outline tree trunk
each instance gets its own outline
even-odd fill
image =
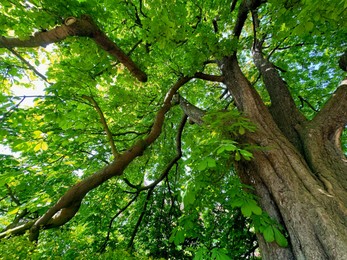
[[[276,94],[272,98],[272,110],[266,107],[258,94],[242,73],[235,55],[224,59],[220,66],[225,77],[225,83],[233,97],[238,108],[256,125],[257,129],[256,133],[248,133],[242,138],[243,142],[251,143],[264,148],[254,152],[254,160],[237,162],[236,167],[238,174],[243,182],[254,187],[254,191],[259,198],[259,203],[268,214],[284,226],[289,236],[289,247],[283,249],[274,243],[268,243],[259,235],[259,243],[263,259],[347,259],[347,200],[346,183],[347,163],[338,141],[341,134],[341,128],[346,122],[346,108],[341,102],[346,103],[347,85],[341,85],[332,98],[313,121],[307,121],[292,108],[287,114],[292,118],[284,125],[286,114],[277,115],[281,109],[275,108],[276,104],[283,106],[294,103],[288,93],[278,94],[286,88],[277,73],[269,69],[262,72],[263,79],[268,88],[269,93],[275,89]],[[262,66],[271,64],[261,59]],[[345,108],[337,108],[338,104]]]

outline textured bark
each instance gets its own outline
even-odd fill
[[[279,127],[275,119],[261,101],[259,96],[242,73],[235,56],[223,59],[221,67],[225,78],[225,82],[238,107],[257,127],[256,133],[246,133],[243,141],[268,148],[254,153],[254,159],[250,161],[238,162],[236,166],[242,181],[254,187],[260,203],[265,210],[285,227],[289,235],[290,246],[282,249],[273,243],[268,243],[259,238],[263,259],[347,259],[346,247],[347,243],[346,225],[347,221],[346,206],[346,200],[347,196],[345,182],[347,167],[346,161],[336,142],[336,132],[340,133],[341,125],[345,124],[346,102],[346,93],[345,86],[341,86],[316,119],[310,122],[300,121],[300,127],[296,124],[287,124],[298,133],[298,138],[294,139]],[[325,113],[332,115],[331,124],[323,123],[321,116],[324,118]],[[280,79],[269,69],[270,74],[268,80],[273,82]],[[297,142],[301,142],[302,150],[298,148]],[[274,86],[281,87],[281,82]],[[335,113],[337,108],[341,114]],[[278,106],[284,105],[279,101]],[[276,101],[271,105],[276,106]]]

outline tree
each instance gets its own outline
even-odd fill
[[[347,30],[345,1],[280,1],[276,0],[190,1],[88,1],[42,1],[4,1],[1,8],[1,44],[2,103],[1,132],[2,143],[20,155],[2,155],[1,191],[2,221],[6,226],[1,235],[24,245],[24,240],[14,236],[29,231],[30,240],[53,246],[51,237],[60,236],[53,228],[60,226],[66,240],[82,239],[81,234],[86,235],[85,244],[107,234],[102,250],[112,243],[125,244],[139,252],[146,252],[145,245],[161,245],[149,250],[154,257],[166,257],[163,252],[179,255],[179,248],[192,249],[196,259],[209,254],[212,259],[229,259],[234,243],[240,248],[256,246],[249,229],[256,233],[263,259],[347,259],[346,244],[347,189],[346,132],[347,113],[346,48],[345,36]],[[13,96],[10,91],[12,85],[33,85],[36,78],[45,83],[45,95],[35,97],[33,107],[20,107],[21,101],[32,97]],[[240,223],[245,230],[239,232],[241,239],[229,239],[233,223]],[[39,71],[40,64],[49,67],[45,73]],[[157,230],[149,223],[164,223]],[[248,257],[245,249],[238,256]],[[141,227],[146,234],[140,237]],[[108,222],[109,229],[102,228]],[[186,125],[187,117],[191,125]]]

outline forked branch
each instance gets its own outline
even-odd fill
[[[59,42],[70,36],[87,37],[92,39],[103,49],[122,63],[130,72],[130,73],[140,81],[145,82],[147,81],[147,75],[122,51],[120,47],[105,35],[93,21],[91,17],[87,15],[84,15],[80,18],[70,17],[65,20],[65,24],[58,26],[51,30],[44,32],[38,32],[24,41],[18,38],[12,38],[0,37],[0,45],[7,48],[22,47],[37,47],[42,46],[44,47],[52,43]]]
[[[162,106],[157,113],[154,123],[150,132],[146,138],[137,142],[126,151],[118,156],[118,158],[109,165],[78,183],[72,187],[61,197],[57,203],[53,206],[40,218],[39,218],[31,228],[30,233],[30,240],[35,241],[38,239],[39,231],[42,227],[47,228],[57,227],[63,225],[71,219],[78,211],[82,200],[88,192],[115,176],[120,176],[128,165],[136,158],[142,155],[146,148],[152,144],[159,136],[161,132],[165,117],[165,114],[171,109],[171,100],[178,89],[188,82],[191,78],[187,77],[183,77],[173,86],[169,90],[165,98]]]
[[[112,218],[109,224],[108,231],[106,238],[103,244],[100,249],[101,253],[104,251],[109,240],[112,224],[116,218],[130,206],[136,199],[141,192],[145,190],[149,190],[148,191],[147,197],[144,205],[143,210],[136,224],[130,240],[128,244],[129,249],[133,245],[133,241],[135,237],[144,215],[148,204],[149,199],[155,187],[163,180],[168,177],[168,175],[171,169],[178,161],[182,155],[181,145],[182,146],[181,142],[182,138],[182,133],[188,117],[184,115],[181,121],[177,132],[176,141],[176,155],[168,164],[163,171],[159,178],[149,185],[142,187],[131,184],[126,178],[123,179],[128,185],[136,190],[135,195],[131,201],[124,207]]]
[[[252,53],[254,62],[262,77],[266,88],[269,94],[271,101],[270,111],[275,122],[291,143],[300,151],[303,151],[300,143],[300,139],[296,130],[296,126],[301,124],[306,121],[304,117],[297,108],[286,83],[282,78],[276,68],[276,66],[263,56],[262,49],[263,41],[257,39],[256,33],[259,26],[259,23],[256,11],[252,11],[253,25],[254,37],[254,41]]]

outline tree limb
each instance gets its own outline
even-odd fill
[[[93,21],[91,17],[87,15],[83,15],[80,19],[74,17],[70,17],[65,20],[65,24],[58,26],[51,30],[44,32],[38,32],[24,41],[18,38],[12,38],[0,37],[0,44],[6,48],[21,47],[36,47],[41,46],[45,47],[49,44],[59,42],[70,36],[88,37],[93,39],[99,46],[122,63],[130,72],[130,73],[140,81],[145,82],[147,81],[147,76],[117,45],[106,36]]]
[[[146,212],[147,206],[154,189],[154,187],[153,187],[148,190],[146,199],[141,213],[135,226],[130,239],[127,246],[128,249],[132,248],[134,240],[134,239],[139,228],[143,218]]]
[[[26,60],[17,52],[12,48],[4,46],[1,46],[6,48],[21,61],[31,70],[38,76],[42,79],[49,84],[51,84],[44,75],[40,73],[37,69]],[[0,43],[1,45],[1,40]]]
[[[102,252],[101,253],[105,251],[107,244],[109,240],[111,231],[112,225],[115,219],[122,213],[136,200],[140,193],[138,191],[133,198],[122,208],[118,211],[114,217],[113,216],[109,223],[107,235],[104,242],[101,247],[100,246],[99,252]]]
[[[25,208],[20,214],[16,215],[16,216],[12,222],[13,223],[11,223],[3,230],[6,231],[12,228],[17,226],[20,221],[27,215],[29,214],[29,211]]]
[[[5,182],[5,186],[8,191],[8,194],[13,202],[18,206],[22,205],[21,204],[20,201],[16,197],[13,192],[10,186],[6,183]]]
[[[319,126],[324,135],[325,136],[332,141],[338,140],[342,132],[341,129],[347,125],[347,78],[342,81],[340,85],[330,99],[312,121],[311,123],[315,125]]]
[[[224,77],[223,76],[213,75],[205,74],[201,72],[196,72],[198,73],[195,73],[193,77],[196,78],[205,80],[209,81],[218,82],[222,82],[224,81]]]
[[[41,227],[48,228],[56,227],[63,225],[71,219],[78,211],[82,200],[88,192],[105,182],[112,177],[122,175],[125,168],[136,158],[142,155],[146,148],[152,144],[159,136],[161,132],[165,117],[165,115],[171,107],[171,100],[178,89],[188,82],[192,78],[184,77],[175,82],[177,83],[171,87],[167,93],[162,106],[157,113],[154,123],[150,132],[146,138],[138,141],[126,151],[118,156],[118,158],[104,168],[76,184],[66,191],[56,204],[49,209],[47,211],[42,217],[37,220],[30,230],[30,240],[35,242],[38,238]]]
[[[300,151],[302,151],[301,142],[298,134],[295,128],[299,125],[306,121],[304,117],[297,108],[286,83],[281,77],[273,64],[267,59],[265,59],[262,53],[262,41],[259,41],[256,37],[256,31],[258,27],[258,19],[255,11],[252,12],[253,19],[254,35],[255,36],[252,53],[254,62],[262,76],[266,88],[269,94],[271,101],[270,112],[276,123],[281,130],[293,145]]]
[[[22,224],[13,228],[7,230],[1,233],[0,234],[0,239],[4,238],[8,236],[18,235],[22,235],[23,234],[33,226],[36,220],[32,220],[24,224]]]
[[[87,100],[91,102],[93,106],[99,115],[100,116],[100,120],[102,124],[108,138],[114,158],[117,158],[119,155],[119,153],[116,147],[113,139],[113,135],[110,130],[107,123],[103,113],[97,102],[96,102],[94,98],[89,96],[83,95],[82,97]]]
[[[149,198],[153,190],[161,181],[167,177],[173,165],[175,165],[182,155],[181,146],[181,139],[183,130],[187,120],[187,116],[184,115],[179,126],[176,138],[176,156],[171,160],[162,173],[158,179],[149,185],[142,187],[135,185],[131,183],[126,178],[122,178],[125,183],[136,190],[136,194],[133,199],[114,216],[111,220],[109,225],[107,237],[106,237],[105,241],[100,249],[102,253],[105,249],[108,242],[113,221],[133,203],[140,193],[145,190],[149,190],[148,193],[143,212],[138,220],[133,232],[132,236],[129,242],[128,247],[129,248],[131,247],[139,226],[141,222],[146,209]]]
[[[152,183],[146,186],[140,188],[139,191],[147,190],[153,188],[163,180],[167,177],[171,169],[178,161],[182,156],[182,152],[181,148],[182,144],[181,143],[182,133],[185,125],[187,121],[187,115],[184,115],[182,118],[181,122],[178,129],[176,139],[176,156],[173,158],[171,160],[165,168],[159,178]]]
[[[198,125],[202,125],[203,123],[203,117],[206,113],[206,111],[204,111],[190,103],[185,99],[182,97],[178,95],[179,103],[180,106],[184,112],[189,118],[192,122],[198,124]]]
[[[243,27],[247,18],[248,12],[252,10],[254,10],[259,7],[262,3],[267,2],[263,0],[243,0],[240,5],[239,8],[237,18],[233,31],[233,36],[238,39],[239,38]]]

